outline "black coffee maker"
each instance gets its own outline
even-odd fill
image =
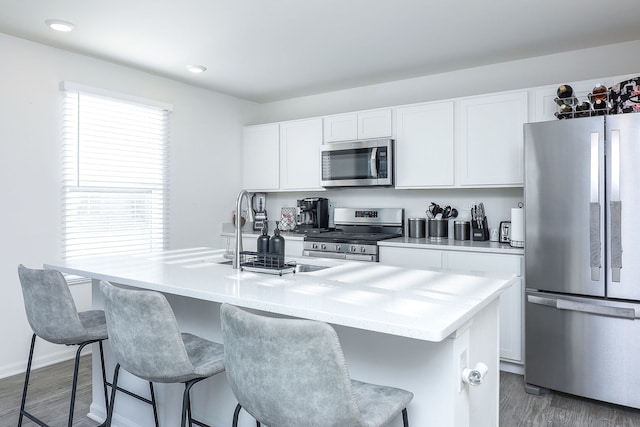
[[[329,219],[329,201],[325,198],[306,198],[301,200],[297,200],[296,221],[296,231],[303,233],[325,230],[328,229]]]

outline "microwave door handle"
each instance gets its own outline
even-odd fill
[[[378,176],[377,163],[378,165],[378,148],[376,148],[378,147],[372,148],[371,152],[370,161],[370,168],[372,177],[377,178]]]

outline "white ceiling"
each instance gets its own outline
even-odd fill
[[[347,0],[0,0],[0,32],[119,63],[256,102],[266,102],[472,67],[633,40],[640,40],[640,0],[630,0]],[[48,18],[72,21],[76,27],[72,33],[59,33],[51,30],[43,23]],[[209,70],[195,76],[186,71],[186,64],[201,64]],[[594,57],[594,61],[616,59]]]

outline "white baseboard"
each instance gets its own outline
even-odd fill
[[[518,363],[501,360],[500,363],[500,370],[520,375],[524,375],[524,365]]]
[[[38,356],[38,343],[36,343],[34,358],[32,364],[32,370],[44,367],[75,358],[75,354],[77,350],[77,346],[61,346],[59,351],[40,356]],[[28,353],[28,346],[25,350],[25,359],[22,361],[6,365],[0,367],[0,379],[25,373],[26,369]],[[91,346],[89,345],[82,350],[82,355],[91,354]]]
[[[87,415],[87,417],[99,423],[103,423],[106,419],[106,411],[104,405],[92,403],[90,406],[90,411]],[[112,419],[112,427],[145,427],[131,421],[123,417],[118,415],[114,409],[114,413]]]

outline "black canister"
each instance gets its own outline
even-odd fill
[[[270,238],[268,234],[268,230],[266,222],[265,223],[262,229],[262,235],[257,238],[257,252],[260,253],[267,253],[269,252],[269,248]]]
[[[470,240],[470,222],[466,221],[454,221],[454,240]]]
[[[269,249],[270,253],[278,255],[284,257],[285,253],[285,239],[280,234],[279,226],[279,222],[276,222],[276,227],[274,230],[274,234],[271,238],[269,244]]]

